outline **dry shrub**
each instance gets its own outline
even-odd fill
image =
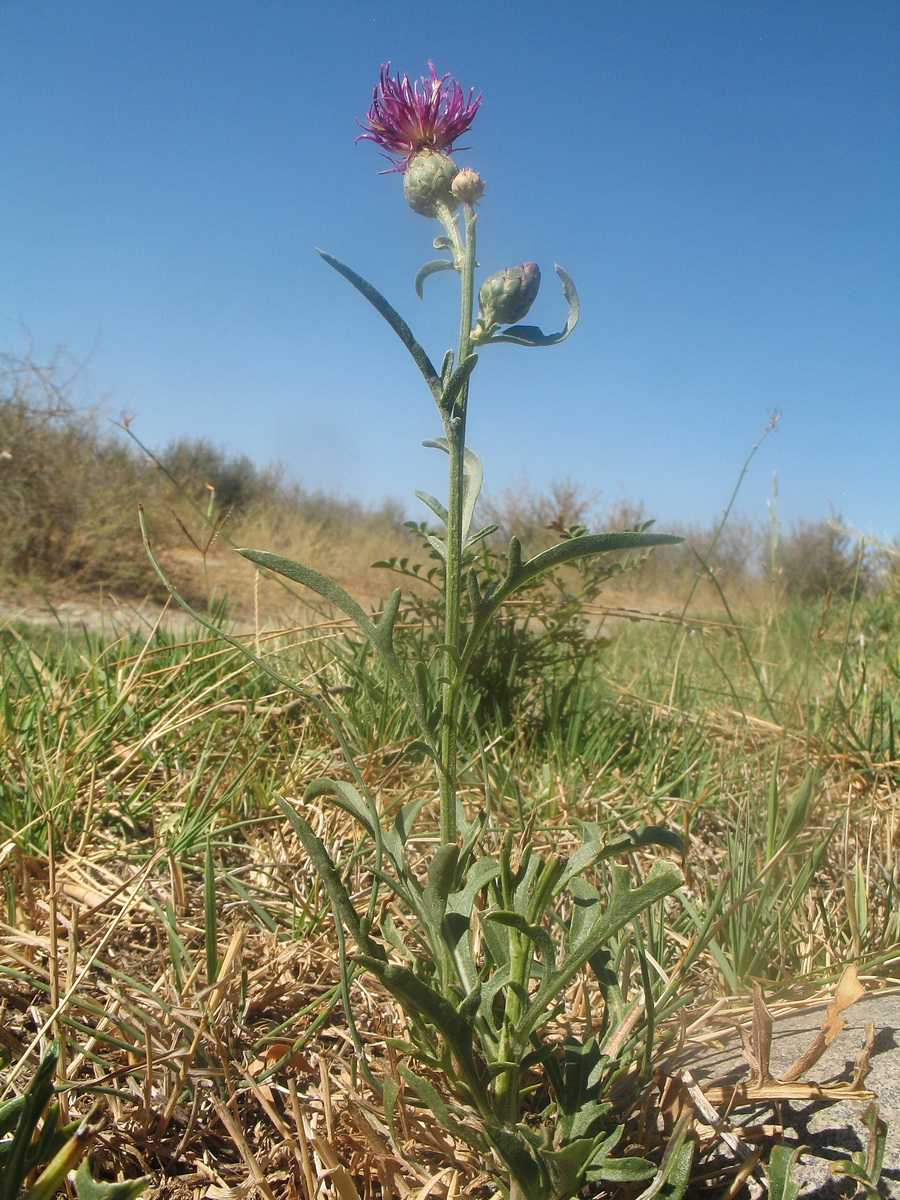
[[[138,503],[145,505],[154,549],[190,601],[202,604],[213,592],[236,589],[239,607],[248,607],[254,573],[230,554],[227,544],[263,546],[336,574],[348,587],[359,586],[367,597],[377,599],[385,589],[384,575],[369,570],[369,562],[409,546],[401,527],[403,513],[388,501],[375,511],[357,502],[306,491],[297,483],[286,481],[282,466],[259,468],[244,455],[235,456],[205,439],[179,439],[154,456],[113,426],[100,407],[81,404],[74,394],[80,367],[61,351],[44,367],[28,356],[0,355],[0,578],[9,590],[22,583],[53,591],[91,591],[102,585],[122,596],[164,598],[166,594],[145,553],[137,520]]]
[[[858,589],[864,590],[869,582],[867,564],[860,562],[860,546],[842,525],[840,516],[814,522],[800,521],[793,524],[789,534],[780,540],[775,550],[775,562],[778,579],[786,594],[793,599],[813,599],[830,594],[837,597],[849,597]]]
[[[569,479],[552,482],[547,493],[535,492],[525,479],[482,501],[479,508],[480,524],[497,524],[499,538],[506,542],[513,535],[519,538],[529,553],[535,553],[559,540],[550,527],[555,525],[567,528],[578,525],[600,529],[599,491],[587,492],[577,483]]]
[[[169,477],[176,480],[184,496],[205,509],[212,495],[215,505],[220,512],[244,513],[250,506],[270,503],[277,499],[282,486],[284,470],[279,464],[260,469],[245,455],[230,455],[225,448],[216,445],[207,439],[193,439],[181,438],[169,444],[156,459]]]
[[[27,359],[8,355],[0,359],[0,528],[0,575],[48,584],[63,581],[82,587],[112,582],[123,591],[144,593],[158,589],[142,547],[136,516],[138,500],[156,492],[158,485],[151,467],[103,425],[99,409],[79,407],[72,399],[73,378],[66,358],[60,354],[44,369]]]

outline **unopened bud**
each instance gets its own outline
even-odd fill
[[[430,217],[438,216],[438,206],[443,204],[452,212],[458,207],[459,201],[452,191],[452,184],[458,173],[457,165],[447,156],[439,152],[426,149],[415,155],[404,173],[404,193],[408,203],[418,214]]]
[[[466,203],[473,204],[482,198],[484,191],[484,182],[478,173],[471,168],[467,167],[460,170],[453,180],[451,187],[451,192],[457,199]]]
[[[479,292],[480,315],[478,319],[479,325],[487,329],[494,325],[515,324],[527,314],[538,293],[541,276],[537,263],[530,262],[511,268],[507,268],[489,277],[482,285]]]

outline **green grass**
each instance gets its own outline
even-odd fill
[[[0,632],[0,872],[5,918],[0,934],[0,995],[6,996],[2,1053],[10,1095],[20,1091],[32,1067],[36,1028],[62,1038],[61,1072],[72,1103],[99,1093],[108,1098],[115,1132],[98,1147],[100,1169],[165,1176],[213,1160],[224,1180],[292,1173],[309,1200],[319,1171],[336,1170],[347,1195],[399,1194],[391,1170],[413,1184],[446,1167],[477,1189],[477,1169],[457,1147],[443,1145],[414,1106],[403,1109],[412,1166],[374,1148],[386,1136],[367,1106],[364,1083],[341,1010],[340,949],[321,889],[275,803],[276,792],[294,799],[313,776],[346,773],[340,745],[316,704],[274,688],[237,649],[207,634],[104,637],[18,626]],[[896,630],[883,610],[837,602],[746,613],[739,628],[717,620],[607,621],[609,641],[582,663],[573,687],[569,665],[538,656],[496,707],[484,692],[471,694],[464,795],[473,808],[487,806],[520,836],[565,850],[573,820],[593,821],[611,834],[641,824],[667,824],[687,834],[687,887],[633,931],[646,953],[642,961],[624,939],[615,957],[626,999],[645,998],[634,1036],[651,1053],[680,1010],[700,1011],[721,996],[746,997],[755,979],[772,995],[832,983],[848,961],[874,980],[897,978],[900,961],[900,864],[896,852],[900,674]],[[326,622],[288,634],[249,639],[251,646],[336,709],[359,769],[388,814],[418,793],[428,775],[396,696],[348,632]],[[397,1013],[361,976],[352,986],[351,1005],[373,1059],[389,1072]],[[365,846],[339,813],[313,814],[352,890],[371,891]],[[516,639],[495,647],[500,678]]]

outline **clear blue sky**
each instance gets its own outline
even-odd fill
[[[440,456],[418,444],[440,432],[436,411],[405,349],[366,303],[313,253],[320,245],[370,278],[395,303],[437,361],[456,338],[454,277],[435,275],[419,302],[411,282],[440,227],[410,211],[373,145],[353,142],[382,62],[418,77],[429,61],[485,95],[459,164],[477,168],[488,183],[478,222],[483,274],[533,258],[544,270],[543,289],[530,317],[549,331],[561,327],[565,306],[551,266],[557,260],[574,276],[582,298],[582,322],[567,343],[552,349],[484,348],[472,396],[469,440],[484,461],[489,491],[527,478],[536,489],[568,476],[611,501],[627,495],[662,520],[711,521],[723,507],[745,456],[776,408],[783,421],[755,458],[738,506],[762,519],[776,473],[782,518],[816,518],[833,509],[877,536],[900,531],[900,3],[890,0],[604,0],[552,4],[530,0],[447,4],[383,0],[0,0],[0,351],[17,351],[27,328],[40,357],[61,343],[89,361],[86,386],[93,398],[138,414],[133,429],[154,449],[179,436],[206,437],[264,463],[280,459],[301,482],[375,502],[388,495],[410,503],[412,488],[440,489]]]

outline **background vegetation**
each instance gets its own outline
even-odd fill
[[[0,583],[8,595],[64,584],[68,595],[105,589],[130,599],[166,597],[137,534],[137,504],[147,509],[155,544],[175,582],[191,600],[204,601],[213,585],[228,590],[233,604],[246,608],[252,603],[250,575],[244,566],[230,561],[227,544],[277,546],[280,552],[328,571],[375,600],[384,589],[383,578],[367,569],[374,559],[411,553],[419,542],[406,527],[402,503],[388,499],[376,510],[351,499],[307,491],[277,464],[263,468],[206,440],[179,439],[162,448],[149,449],[129,435],[131,419],[126,415],[113,422],[102,408],[77,402],[79,367],[61,353],[46,366],[12,354],[0,358]],[[628,578],[628,591],[677,602],[700,573],[700,605],[712,602],[718,587],[726,588],[734,604],[768,598],[774,591],[792,601],[869,594],[884,586],[895,587],[900,561],[898,545],[861,547],[835,515],[782,529],[775,514],[763,524],[737,514],[707,527],[666,525],[687,538],[685,549],[653,556],[639,574]],[[496,495],[482,506],[484,520],[500,525],[495,544],[502,546],[514,530],[530,549],[551,543],[553,530],[576,525],[597,529],[627,529],[649,518],[640,504],[624,499],[609,505],[573,481],[560,481],[546,494],[535,494],[526,483]]]

